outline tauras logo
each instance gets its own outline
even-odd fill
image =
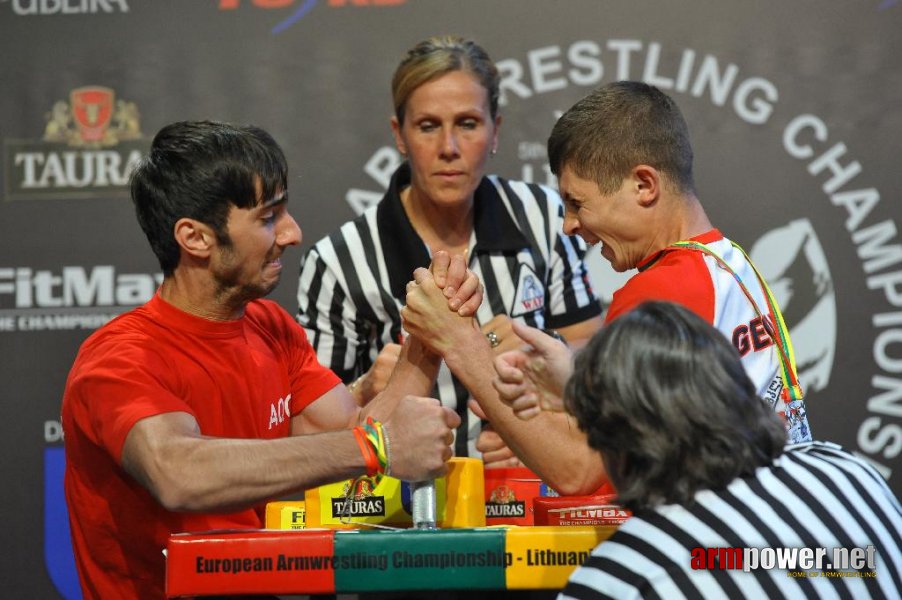
[[[16,153],[13,160],[14,166],[20,173],[20,194],[33,190],[55,190],[80,189],[88,187],[101,187],[126,186],[130,173],[141,156],[141,151],[132,150],[125,154],[110,150],[99,151],[75,151],[53,152],[25,151]]]
[[[514,502],[498,503],[487,502],[485,506],[485,515],[487,518],[510,517],[521,517],[525,516],[525,502],[521,501],[512,501]]]
[[[117,98],[114,90],[100,86],[87,86],[71,90],[68,101],[58,100],[47,114],[42,140],[6,140],[4,146],[4,159],[6,170],[6,200],[17,200],[53,198],[84,198],[102,195],[126,195],[129,176],[148,149],[150,143],[142,138],[137,105],[133,102]]]
[[[129,7],[126,0],[12,0],[11,3],[14,14],[21,16],[39,16],[108,13],[120,12],[125,13],[129,12]]]
[[[369,496],[349,499],[342,497],[331,499],[332,511],[332,517],[337,518],[344,516],[358,517],[365,516],[385,516],[385,501],[383,496]]]

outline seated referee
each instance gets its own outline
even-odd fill
[[[830,443],[812,442],[786,446],[786,431],[776,416],[758,396],[737,355],[724,336],[693,313],[672,303],[647,303],[607,325],[577,357],[574,372],[565,389],[564,406],[575,417],[592,447],[599,451],[622,504],[633,510],[635,515],[593,551],[587,562],[573,573],[560,598],[898,598],[902,584],[902,508],[882,477],[870,466]],[[771,559],[779,553],[787,557],[822,558],[777,569]],[[843,565],[839,558],[857,555],[860,560]]]

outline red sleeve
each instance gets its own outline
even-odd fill
[[[263,301],[259,303],[267,308],[268,317],[274,321],[274,327],[279,333],[284,350],[290,361],[288,365],[292,399],[290,407],[291,416],[296,416],[305,408],[341,382],[340,378],[328,368],[320,364],[303,328],[283,309],[272,301]]]
[[[340,378],[333,372],[319,363],[315,352],[300,325],[294,324],[303,340],[298,346],[296,362],[292,367],[292,391],[291,416],[297,416],[304,408],[341,383]]]
[[[605,318],[605,323],[610,322],[646,301],[657,300],[675,302],[688,308],[709,322],[713,323],[715,302],[713,285],[709,271],[701,254],[692,251],[676,250],[667,253],[650,266],[634,276],[619,290],[614,293],[612,301]]]
[[[117,463],[121,463],[121,451],[129,431],[141,419],[169,412],[184,412],[196,416],[192,408],[175,394],[171,383],[163,380],[162,375],[174,371],[164,357],[148,348],[146,339],[118,337],[98,341],[79,357],[73,369],[71,385],[67,387],[66,398],[74,420],[92,443],[104,448]]]

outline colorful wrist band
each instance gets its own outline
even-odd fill
[[[390,459],[388,442],[386,433],[382,424],[369,416],[366,421],[362,426],[364,433],[372,448],[378,461],[380,469],[380,473],[387,474],[390,470]]]
[[[352,429],[355,438],[363,456],[366,467],[366,473],[368,477],[373,477],[381,471],[379,462],[373,447],[369,441],[363,427],[357,426]]]

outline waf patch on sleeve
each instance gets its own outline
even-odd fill
[[[525,315],[543,309],[545,305],[545,288],[529,264],[522,263],[519,269],[513,303],[510,313],[511,318]]]

